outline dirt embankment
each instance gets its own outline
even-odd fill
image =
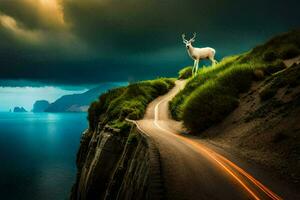
[[[287,178],[298,184],[300,180],[300,64],[294,64],[286,69],[276,73],[262,81],[254,83],[250,91],[240,96],[240,102],[238,108],[227,117],[219,124],[205,131],[202,135],[218,145],[229,150],[239,152],[249,160],[255,161],[271,169],[277,170],[282,176]]]

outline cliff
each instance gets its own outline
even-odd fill
[[[159,153],[151,139],[139,132],[133,127],[126,137],[119,130],[106,125],[102,128],[100,124],[95,132],[85,131],[82,137],[80,148],[77,157],[77,165],[78,169],[77,180],[72,189],[71,200],[83,199],[81,200],[106,199],[162,199],[164,194],[163,191],[163,185],[160,174],[160,170]]]
[[[153,141],[135,128],[135,125],[128,122],[124,119],[138,119],[142,118],[149,102],[161,95],[168,92],[174,85],[174,80],[170,79],[157,79],[157,80],[137,82],[125,87],[117,88],[109,91],[101,95],[98,101],[93,102],[88,110],[89,128],[83,133],[79,150],[77,156],[77,166],[78,170],[76,183],[73,186],[70,199],[74,200],[113,199],[162,199],[164,195],[163,182],[161,178],[160,161],[159,153]]]

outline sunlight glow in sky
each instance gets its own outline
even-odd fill
[[[82,93],[88,90],[87,89],[79,90],[65,90],[57,87],[47,86],[45,87],[0,87],[0,110],[1,112],[8,111],[16,106],[20,106],[24,107],[27,111],[31,110],[33,105],[36,100],[46,100],[50,102],[50,103],[54,101],[60,97],[69,94]]]

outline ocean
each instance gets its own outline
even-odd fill
[[[10,113],[0,113],[0,199],[11,200],[61,200],[68,199],[72,185],[75,181],[76,173],[76,154],[79,147],[81,134],[86,129],[88,125],[85,113]]]

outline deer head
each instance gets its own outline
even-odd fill
[[[192,38],[188,40],[185,39],[185,34],[182,34],[183,43],[185,44],[187,49],[189,49],[191,47],[191,43],[195,42],[196,34],[197,33],[194,33]]]

